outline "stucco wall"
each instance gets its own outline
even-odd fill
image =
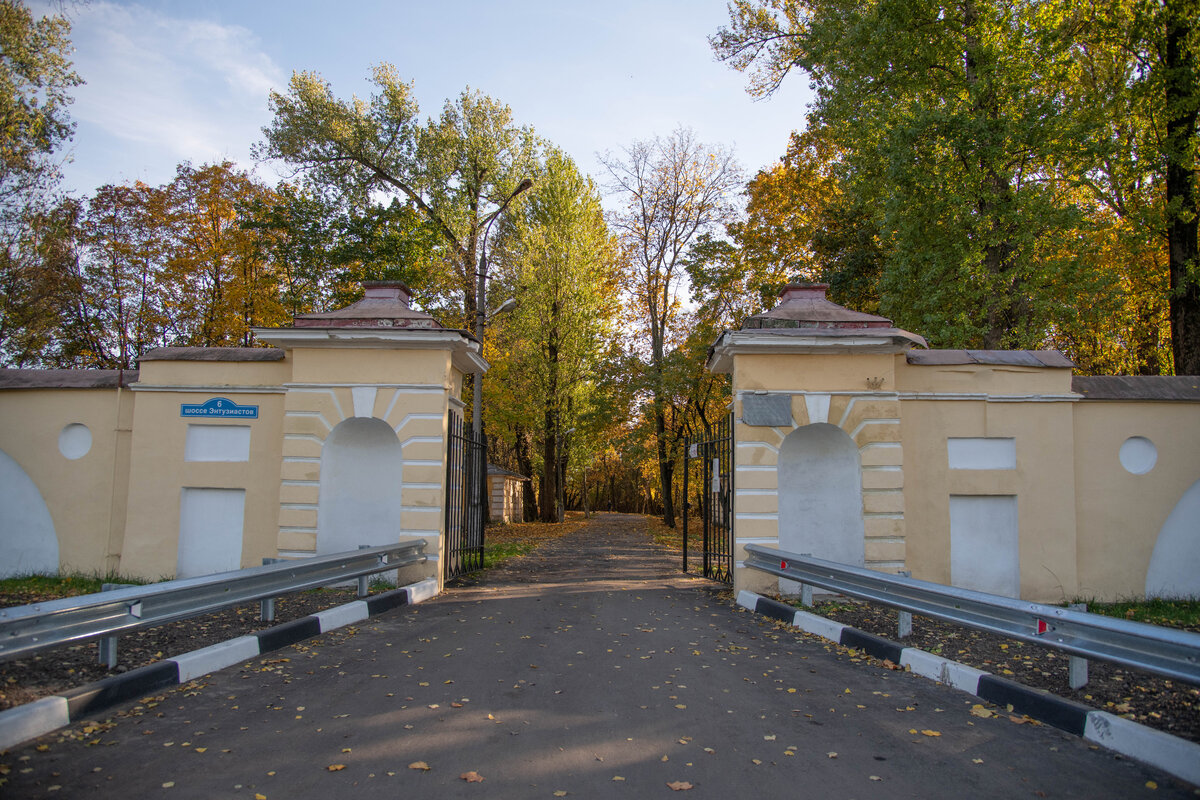
[[[124,389],[12,388],[23,381],[93,383],[99,373],[9,373],[0,385],[0,467],[14,476],[8,489],[37,500],[20,506],[13,497],[7,517],[0,509],[0,541],[29,542],[29,519],[42,528],[63,567],[100,572],[115,572],[152,579],[260,564],[264,557],[303,557],[318,552],[322,529],[332,543],[378,544],[410,536],[425,537],[430,561],[405,578],[440,576],[440,536],[444,518],[446,429],[450,407],[461,410],[462,371],[452,359],[453,338],[405,349],[403,332],[389,341],[264,350],[168,348],[147,355],[136,381]],[[375,490],[369,498],[346,480],[322,480],[322,461],[354,464],[387,451],[387,467],[370,476]],[[183,408],[217,401],[257,409],[254,416],[202,416]],[[371,425],[370,442],[352,434],[328,453],[329,434],[347,422],[346,430]],[[379,449],[378,432],[395,437],[393,447]],[[30,553],[52,552],[40,544]]]
[[[1159,536],[1171,512],[1200,477],[1200,404],[1173,402],[1129,402],[1089,401],[1077,404],[1074,417],[1075,440],[1074,465],[1078,490],[1075,507],[1078,526],[1079,595],[1084,596],[1141,596],[1146,589],[1147,575]],[[1129,471],[1121,463],[1121,446],[1131,437],[1144,437],[1154,444],[1154,465],[1141,475]],[[1200,518],[1192,518],[1191,555],[1184,551],[1163,552],[1159,557],[1187,566],[1189,557],[1194,580],[1200,581],[1196,560],[1200,544]]]
[[[0,499],[0,544],[26,533],[15,528],[15,519],[9,514],[20,505],[42,500],[53,524],[62,569],[102,573],[117,569],[125,516],[129,454],[129,431],[132,421],[133,397],[128,389],[11,389],[0,392],[0,449],[26,474],[40,496]],[[60,450],[60,439],[66,426],[84,425],[91,441],[85,452],[71,451],[69,457]],[[0,572],[7,573],[24,571],[10,554]]]
[[[291,369],[288,361],[254,362],[145,361],[133,390],[136,396],[129,469],[128,513],[121,559],[121,571],[146,578],[175,577],[178,562],[182,491],[186,489],[240,489],[246,491],[239,566],[261,565],[262,558],[276,556],[280,449],[285,383]],[[233,426],[249,428],[249,450],[244,460],[189,461],[185,452],[189,426]],[[256,419],[193,418],[182,415],[183,404],[200,404],[219,396],[242,406],[258,406]]]
[[[857,444],[862,490],[863,544],[866,566],[885,571],[910,570],[914,577],[1050,602],[1092,597],[1107,599],[1144,594],[1152,563],[1175,566],[1173,575],[1200,574],[1200,538],[1192,511],[1200,507],[1200,402],[1129,401],[1111,402],[1087,399],[1072,390],[1071,368],[1048,357],[1042,367],[982,361],[1020,361],[1020,354],[987,356],[979,363],[957,362],[953,352],[921,351],[925,363],[910,363],[905,354],[842,353],[736,353],[732,359],[736,449],[735,560],[743,560],[745,544],[779,545],[780,513],[797,504],[780,498],[796,488],[782,485],[795,470],[781,465],[780,453],[790,434],[814,422],[838,426]],[[744,399],[750,394],[787,396],[791,411],[790,425],[747,425]],[[1153,442],[1157,460],[1152,469],[1134,474],[1121,465],[1120,448],[1132,436]],[[739,589],[772,590],[776,579],[740,568],[734,579]],[[1144,462],[1149,445],[1140,440],[1131,445],[1132,461]],[[1191,593],[1200,593],[1200,583],[1191,578]]]

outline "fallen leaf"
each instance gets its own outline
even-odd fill
[[[568,792],[564,790],[557,790],[553,792],[553,796],[558,797],[563,797],[567,796]]]
[[[869,775],[869,780],[874,781],[882,781],[882,779],[880,776],[872,775],[870,777]]]
[[[255,800],[267,800],[267,796],[263,794],[259,793],[255,793]]]
[[[172,788],[176,785],[174,781],[169,781],[162,784],[162,788]]]
[[[972,763],[976,764],[980,764],[984,763],[984,760],[980,758],[974,758],[973,760],[972,758]]]
[[[409,764],[408,767],[409,769],[414,770],[427,771],[431,769],[427,763],[423,761],[416,761]]]
[[[610,780],[615,781],[624,781],[626,780],[623,776],[617,775]]]
[[[467,782],[483,782],[484,778],[476,771],[469,771],[461,774],[459,778]]]
[[[673,782],[668,782],[667,786],[675,791],[691,790],[693,786],[690,782],[682,781],[675,781]]]
[[[1158,788],[1157,782],[1150,780],[1145,783],[1146,788],[1153,790]]]
[[[970,710],[971,714],[977,717],[984,718],[989,718],[994,716],[994,712],[979,704],[974,704]]]
[[[834,759],[838,757],[838,753],[836,752],[828,752],[827,754],[827,758]]]
[[[921,730],[921,734],[930,737],[940,737],[941,733],[937,731],[928,729],[923,729],[925,730]]]
[[[340,771],[345,769],[345,764],[332,764],[326,767],[327,771],[333,772]]]

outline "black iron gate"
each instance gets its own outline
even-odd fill
[[[447,453],[445,535],[442,549],[444,578],[449,580],[459,575],[483,568],[486,462],[485,438],[482,434],[476,439],[472,430],[464,424],[460,415],[451,410],[449,419]]]
[[[733,499],[734,495],[733,434],[733,416],[731,414],[707,430],[702,438],[684,438],[683,569],[688,570],[688,549],[689,519],[695,514],[702,522],[703,541],[702,558],[702,573],[705,577],[728,583],[733,583]]]

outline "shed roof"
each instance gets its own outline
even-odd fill
[[[1052,350],[1039,351],[1021,350],[951,350],[910,350],[906,352],[907,363],[925,366],[964,365],[969,364],[1007,366],[1018,366],[1040,368],[1071,368],[1075,365],[1059,352]]]
[[[285,358],[285,351],[272,347],[160,347],[151,350],[141,356],[139,361],[195,361],[218,362],[265,362],[280,361]]]
[[[510,477],[522,481],[530,481],[531,479],[516,472],[511,471],[494,464],[489,463],[487,469],[487,475],[502,475],[506,477]]]
[[[18,369],[2,368],[0,372],[0,389],[103,389],[129,385],[138,380],[138,370],[83,370],[61,369]]]
[[[1200,376],[1075,376],[1072,381],[1072,390],[1090,400],[1119,401],[1123,400],[1200,401]]]

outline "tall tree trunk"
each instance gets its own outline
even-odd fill
[[[656,451],[658,461],[664,523],[670,528],[675,528],[674,507],[672,501],[673,462],[668,455],[665,406],[664,366],[665,358],[664,346],[665,324],[661,330],[656,319],[654,325],[655,329],[652,333],[652,349],[653,397]]]
[[[519,472],[528,479],[533,477],[533,466],[528,437],[522,426],[516,425],[514,429],[515,435],[515,456]],[[533,481],[529,480],[522,483],[523,503],[523,521],[532,521],[538,518],[537,498]]]
[[[1198,209],[1191,142],[1195,135],[1200,103],[1197,67],[1189,41],[1200,14],[1200,3],[1195,0],[1166,0],[1166,56],[1165,105],[1168,114],[1166,146],[1166,195],[1169,217],[1167,235],[1168,240],[1170,289],[1169,305],[1175,373],[1179,375],[1200,375],[1200,283],[1195,275],[1200,255],[1198,240]]]
[[[558,449],[561,421],[559,411],[559,389],[557,329],[552,326],[547,336],[547,359],[548,369],[547,390],[545,402],[543,442],[543,479],[542,506],[540,510],[540,517],[542,522],[557,522],[558,480]],[[551,304],[551,317],[556,320],[558,315],[557,301]]]
[[[542,522],[557,522],[556,502],[557,496],[557,468],[556,415],[552,406],[548,402],[545,411],[543,445],[543,472],[541,484],[539,515]]]

